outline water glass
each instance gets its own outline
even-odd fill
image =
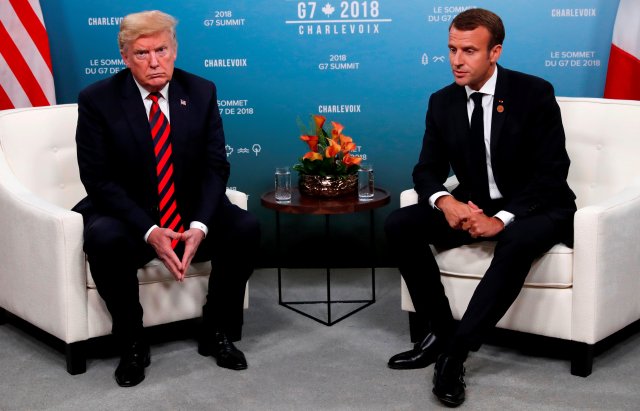
[[[362,163],[358,172],[358,195],[359,199],[364,201],[371,200],[374,196],[374,175],[373,168],[372,164]]]
[[[276,201],[281,202],[290,202],[292,193],[291,190],[291,173],[289,167],[279,167],[275,169],[275,197]]]

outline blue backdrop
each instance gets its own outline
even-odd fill
[[[58,103],[73,103],[82,88],[123,68],[116,41],[119,22],[127,13],[158,8],[178,18],[178,66],[216,82],[227,140],[227,153],[233,169],[229,185],[250,194],[249,208],[261,218],[266,243],[273,238],[273,215],[259,206],[259,195],[273,187],[273,170],[276,166],[293,165],[307,148],[299,139],[298,116],[306,122],[310,114],[319,113],[346,126],[345,134],[352,136],[359,147],[359,154],[375,165],[376,183],[392,193],[393,203],[378,213],[378,221],[398,205],[399,192],[411,186],[411,170],[417,159],[422,137],[428,95],[452,81],[447,54],[448,23],[458,12],[471,7],[485,7],[502,16],[507,32],[500,64],[506,67],[540,76],[554,84],[557,95],[602,97],[612,31],[618,0],[479,0],[473,3],[454,0],[299,1],[295,0],[161,0],[145,1],[117,0],[94,2],[71,0],[47,0],[41,2],[50,40]],[[341,226],[346,233],[359,231],[361,221],[347,218]]]

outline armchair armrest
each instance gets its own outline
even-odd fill
[[[8,166],[0,149],[0,230],[3,234],[0,244],[0,260],[3,264],[0,270],[0,305],[7,310],[68,343],[87,339],[87,311],[86,270],[85,256],[82,249],[83,237],[83,223],[81,215],[45,201],[26,189],[15,177]]]
[[[247,210],[248,204],[248,195],[242,192],[234,190],[226,189],[226,194],[231,203],[236,205],[242,209]]]
[[[640,318],[640,300],[638,294],[640,283],[640,179],[636,179],[631,185],[617,195],[599,203],[579,209],[574,218],[575,232],[573,286],[574,290],[572,334],[574,340],[592,344],[620,329]]]

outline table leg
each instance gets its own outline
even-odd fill
[[[331,264],[327,265],[326,270],[326,301],[283,301],[282,294],[282,283],[281,264],[283,257],[281,250],[280,216],[276,210],[276,244],[278,251],[278,284],[279,304],[306,317],[307,317],[327,326],[331,326],[369,306],[375,302],[375,238],[374,213],[371,209],[370,216],[370,246],[372,257],[372,274],[371,278],[372,286],[372,297],[368,300],[338,300],[332,301],[331,296]],[[326,304],[327,308],[327,321],[304,312],[294,307],[294,305],[308,305],[310,304]],[[334,320],[332,318],[332,304],[342,304],[345,303],[361,303],[363,305]],[[330,215],[325,213],[325,240],[326,244],[330,244],[331,237],[330,222]]]
[[[327,321],[330,326],[332,324],[331,317],[331,293],[330,289],[331,285],[330,258],[326,270],[326,274],[327,296],[327,308],[328,312]],[[325,244],[330,244],[330,216],[328,213],[325,217]]]
[[[278,262],[277,272],[278,274],[278,299],[280,305],[283,305],[282,296],[282,283],[281,272],[282,258],[283,254],[281,248],[281,244],[280,219],[280,215],[279,211],[276,211],[276,254]]]
[[[372,297],[371,299],[372,303],[376,301],[375,290],[375,275],[376,255],[375,232],[374,210],[370,210],[370,249],[371,259],[372,281]]]

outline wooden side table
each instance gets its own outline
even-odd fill
[[[328,199],[301,195],[298,190],[294,188],[292,194],[291,202],[279,202],[275,200],[275,192],[271,191],[261,195],[261,205],[266,208],[274,210],[276,218],[276,239],[278,255],[282,256],[281,243],[280,213],[315,215],[325,215],[325,240],[330,238],[330,216],[334,214],[344,214],[367,211],[370,213],[370,246],[373,261],[375,245],[375,231],[374,210],[390,203],[390,197],[387,191],[375,187],[374,197],[366,201],[359,200],[357,196],[353,195]],[[282,294],[282,261],[278,262],[278,288],[279,304],[325,325],[330,326],[354,314],[375,302],[375,264],[372,260],[371,269],[371,299],[365,300],[331,300],[331,266],[326,267],[326,300],[296,301],[283,301]],[[306,304],[327,304],[327,321],[299,310],[295,306]],[[331,305],[337,303],[362,303],[363,305],[336,319],[332,319]]]

